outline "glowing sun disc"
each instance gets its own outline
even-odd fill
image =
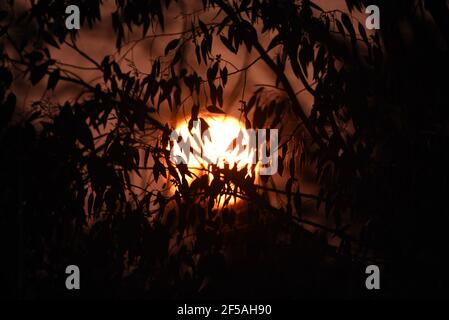
[[[188,156],[184,153],[178,145],[174,144],[172,152],[181,157],[183,162],[187,164],[188,168],[195,174],[201,174],[200,170],[209,168],[209,164],[213,164],[223,169],[226,165],[232,168],[236,167],[238,170],[247,169],[247,175],[251,176],[255,173],[257,178],[258,167],[255,162],[255,156],[256,150],[249,147],[250,143],[250,137],[244,125],[235,118],[228,116],[202,116],[208,127],[207,134],[203,133],[205,128],[201,128],[201,122],[196,123],[197,126],[194,126],[189,129],[189,123],[183,122],[179,123],[175,130],[178,136],[190,141],[190,151]],[[233,199],[229,204],[234,204],[238,202]],[[213,176],[209,174],[210,180]],[[222,199],[218,204],[222,204]]]

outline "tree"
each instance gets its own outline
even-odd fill
[[[443,193],[446,176],[447,114],[442,108],[449,99],[442,83],[433,77],[436,69],[447,70],[447,28],[443,29],[448,7],[437,10],[437,1],[420,1],[418,6],[406,2],[372,1],[382,9],[382,29],[368,34],[363,21],[357,21],[350,13],[364,9],[365,1],[346,1],[349,12],[323,10],[315,1],[245,1],[203,0],[201,10],[186,14],[189,3],[182,1],[116,1],[112,13],[112,26],[117,54],[111,53],[98,61],[78,46],[80,31],[63,29],[66,5],[63,1],[36,1],[21,9],[21,16],[14,15],[19,4],[10,0],[1,13],[0,95],[2,163],[1,215],[3,244],[14,242],[16,246],[4,245],[12,263],[3,266],[4,281],[16,296],[64,295],[65,266],[79,265],[89,290],[76,294],[124,296],[201,296],[214,291],[217,296],[229,294],[224,285],[231,273],[223,271],[230,268],[253,285],[276,268],[275,259],[262,258],[275,252],[280,236],[291,239],[275,254],[288,256],[280,265],[292,273],[300,271],[291,288],[276,288],[275,294],[295,295],[295,285],[316,289],[317,296],[325,293],[330,284],[307,279],[310,273],[330,278],[337,271],[347,275],[373,262],[387,265],[399,279],[391,286],[392,293],[402,293],[404,283],[396,270],[410,259],[424,264],[412,249],[416,244],[428,253],[430,235],[438,253],[445,248],[442,238],[422,229],[420,215],[427,211],[423,202],[415,203],[421,182],[435,187],[423,192],[428,200]],[[198,120],[207,128],[204,111],[223,114],[231,77],[240,77],[244,93],[237,110],[248,128],[268,127],[281,129],[280,165],[281,187],[271,177],[258,184],[237,169],[214,168],[195,178],[188,166],[174,164],[169,157],[171,127],[164,114],[186,112],[191,121]],[[15,90],[20,78],[36,86],[45,81],[48,92],[68,83],[76,94],[62,103],[44,100],[34,102],[32,110],[19,115]],[[161,40],[170,35],[164,51],[141,71],[132,60],[124,60],[136,45],[151,38]],[[73,0],[82,13],[81,28],[96,28],[107,10],[101,1]],[[245,96],[247,72],[262,65],[274,75],[274,82]],[[89,82],[81,75],[86,66],[74,66],[52,56],[64,46],[83,58],[98,80]],[[228,265],[225,253],[240,237],[249,252],[238,265]],[[257,57],[242,68],[236,68],[219,53],[217,47],[234,54],[255,53]],[[181,8],[184,28],[175,34],[164,31],[172,8]],[[312,168],[320,189],[316,195],[300,191],[306,168]],[[221,196],[243,198],[246,213],[237,215],[232,206],[215,207]],[[316,213],[323,209],[328,221],[322,224],[307,219],[307,201],[313,201]],[[402,28],[394,17],[400,12],[415,33],[412,40],[403,43]],[[345,285],[334,279],[338,288],[334,295],[360,295],[356,282]],[[31,38],[13,35],[19,24],[35,31]],[[251,272],[243,271],[245,264],[261,262],[267,268]],[[314,101],[309,112],[298,94],[307,93]],[[422,152],[438,155],[441,159],[436,166]],[[273,194],[282,199],[277,207],[268,200]],[[332,261],[324,271],[316,269],[329,257]],[[432,27],[440,31],[436,37],[427,36]],[[447,221],[446,210],[436,220]],[[317,228],[318,234],[307,232],[307,227]],[[406,59],[401,58],[405,47],[410,53]],[[434,18],[431,22],[423,19],[428,13]],[[294,123],[293,129],[285,125],[287,119]],[[331,237],[337,237],[337,248],[331,243]],[[127,37],[141,31],[139,39]],[[435,212],[441,202],[431,202]],[[265,94],[270,87],[277,95]],[[442,259],[439,253],[431,256]]]

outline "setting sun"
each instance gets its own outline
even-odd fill
[[[248,174],[251,175],[251,166],[255,163],[256,151],[254,148],[250,148],[250,136],[244,126],[236,119],[232,117],[222,116],[215,116],[205,118],[208,128],[201,128],[201,122],[199,122],[189,130],[189,123],[182,122],[176,129],[177,134],[185,140],[189,139],[190,143],[189,151],[194,152],[182,152],[181,148],[175,143],[173,153],[182,158],[182,161],[186,163],[190,169],[194,169],[207,168],[210,163],[223,169],[228,164],[230,169],[236,166],[238,170],[248,167]]]
[[[203,121],[192,122],[190,128],[188,122],[183,122],[178,125],[175,131],[174,140],[178,141],[182,139],[184,145],[176,143],[172,146],[171,154],[176,160],[186,164],[191,172],[197,177],[207,174],[210,182],[213,178],[211,171],[211,166],[213,165],[221,169],[229,169],[246,170],[246,176],[254,177],[257,181],[259,170],[259,166],[256,161],[257,157],[257,151],[254,147],[256,137],[249,131],[235,118],[227,116],[202,116]],[[231,206],[236,204],[241,201],[238,197],[233,197],[227,201],[223,193],[215,204],[215,207],[223,206],[226,202]],[[188,179],[189,184],[193,179]],[[236,187],[232,184],[231,188]]]

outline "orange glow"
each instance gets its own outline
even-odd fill
[[[185,139],[190,138],[190,146],[194,153],[190,152],[188,158],[175,143],[174,147],[174,154],[179,155],[195,175],[201,175],[205,173],[200,170],[207,170],[210,164],[216,165],[220,168],[225,168],[225,165],[229,165],[229,168],[237,167],[238,171],[247,168],[247,175],[251,176],[254,172],[257,178],[258,166],[255,166],[254,171],[251,171],[257,151],[253,148],[249,148],[250,137],[245,127],[238,119],[227,116],[214,116],[206,117],[201,117],[207,122],[209,135],[202,133],[199,126],[193,127],[190,132],[188,123],[184,122],[180,123],[176,128],[176,132]],[[233,198],[229,203],[231,205],[235,204],[241,200]],[[224,201],[223,196],[216,205],[222,205]],[[209,181],[213,178],[212,174],[209,174]]]

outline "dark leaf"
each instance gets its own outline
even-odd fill
[[[26,56],[32,64],[34,64],[40,61],[44,58],[44,54],[43,56],[42,52],[38,51],[35,50],[28,54]]]
[[[94,150],[94,142],[92,133],[88,125],[81,119],[79,119],[77,131],[77,137],[80,142],[89,149]]]
[[[273,48],[282,43],[282,38],[280,34],[277,34],[271,41],[267,49],[267,51],[271,50]]]
[[[35,85],[45,76],[48,70],[49,63],[47,62],[40,65],[31,69],[30,74],[30,79],[32,84]]]
[[[343,37],[345,37],[346,33],[345,34],[344,28],[342,24],[339,20],[336,19],[335,22],[336,20],[336,25],[338,30]]]
[[[226,86],[228,78],[228,71],[226,67],[226,66],[220,71],[220,75],[222,82],[223,86]]]
[[[49,32],[44,31],[43,33],[43,37],[44,41],[54,47],[59,49],[60,48],[59,45],[53,37],[53,36],[48,33]]]
[[[171,41],[170,41],[167,45],[164,51],[164,53],[166,56],[169,52],[170,51],[176,48],[178,45],[180,41],[180,39],[175,39]]]
[[[200,28],[204,35],[207,36],[209,35],[207,27],[201,20],[198,20]]]
[[[201,64],[201,59],[200,46],[196,45],[195,48],[195,54],[197,59],[197,63],[200,64]]]
[[[201,43],[201,53],[203,60],[205,63],[206,64],[207,64],[207,60],[208,56],[207,53],[208,49],[207,47],[207,43],[205,39],[203,39]]]
[[[54,90],[60,78],[60,71],[61,70],[57,69],[51,73],[48,79],[48,83],[47,88],[49,90]]]
[[[319,6],[313,2],[311,1],[309,1],[309,3],[310,7],[315,9],[321,12],[325,11]]]
[[[194,120],[198,120],[199,110],[199,105],[195,104],[192,107],[192,114],[191,118]]]
[[[223,109],[223,89],[221,85],[220,84],[217,88],[217,92],[216,92],[218,103],[221,109],[222,107]]]
[[[219,67],[218,62],[216,62],[212,67],[207,70],[207,78],[209,83],[213,83],[217,76],[218,71]]]
[[[359,21],[358,25],[358,29],[361,36],[366,45],[369,47],[370,45],[365,28]]]
[[[212,113],[223,114],[225,113],[219,108],[214,105],[211,105],[207,107],[207,110]]]
[[[351,41],[355,41],[356,37],[356,34],[351,19],[347,14],[343,13],[341,17],[342,18],[342,22],[345,27],[348,31],[351,37]]]
[[[221,35],[220,34],[220,38],[222,42],[225,46],[227,49],[236,54],[237,52],[237,51],[234,47],[231,41],[230,41],[225,37]]]

